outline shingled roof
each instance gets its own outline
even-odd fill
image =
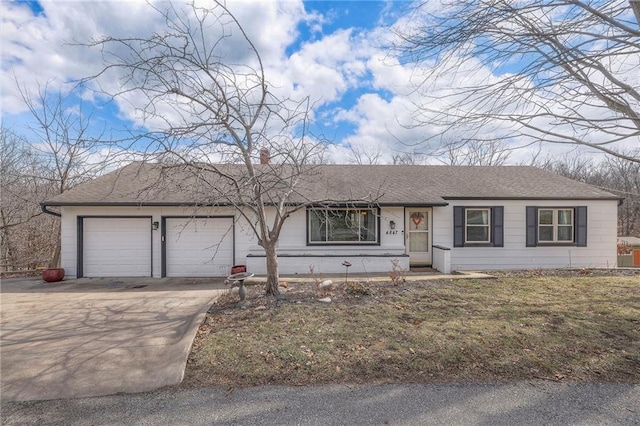
[[[309,167],[309,174],[303,174],[296,187],[297,191],[290,199],[292,203],[301,203],[311,200],[321,202],[374,202],[381,205],[446,205],[451,199],[537,199],[570,200],[618,199],[619,197],[595,187],[560,176],[534,167],[522,166],[502,166],[480,167],[476,166],[412,165],[321,165]],[[203,168],[183,166],[168,166],[155,163],[134,163],[78,186],[43,203],[48,206],[87,205],[159,205],[230,204],[230,194],[234,193],[226,180]],[[223,171],[237,177],[247,188],[252,187],[242,176],[243,165],[217,165]],[[267,177],[273,165],[255,165]],[[274,192],[281,188],[274,184]]]

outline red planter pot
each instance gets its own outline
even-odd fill
[[[65,276],[65,272],[63,268],[50,268],[42,271],[42,277],[44,281],[49,282],[55,282],[63,280],[64,276]]]

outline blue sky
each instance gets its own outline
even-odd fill
[[[340,30],[349,30],[359,33],[365,33],[381,26],[393,25],[393,14],[408,3],[400,1],[377,1],[357,0],[343,1],[322,0],[318,1],[303,1],[305,9],[308,13],[320,13],[326,20],[322,26],[322,34],[318,34],[306,23],[302,23],[298,26],[299,36],[287,49],[287,53],[292,54],[304,44],[317,39],[324,34],[332,34]],[[356,105],[359,98],[368,91],[373,89],[369,86],[354,87],[343,93],[339,100],[323,105],[318,111],[319,115],[329,115],[337,109],[351,109]],[[321,129],[325,132],[327,137],[341,141],[347,136],[358,130],[353,122],[341,121],[340,122],[326,125]],[[389,96],[385,89],[374,90],[383,97]],[[370,79],[371,75],[367,74],[366,78]]]
[[[450,100],[414,89],[423,76],[441,64],[425,63],[417,65],[400,62],[386,47],[394,38],[394,28],[406,29],[411,3],[407,1],[376,1],[228,0],[227,4],[257,47],[266,66],[271,87],[286,97],[308,97],[313,105],[314,131],[334,141],[328,160],[335,162],[374,161],[387,164],[397,154],[434,154],[440,130],[430,115],[416,106],[427,104],[435,112],[451,108]],[[2,68],[0,77],[2,125],[17,133],[29,136],[29,126],[34,125],[18,90],[33,94],[46,83],[51,91],[70,92],[74,82],[100,71],[104,65],[100,52],[76,44],[106,35],[115,37],[144,36],[162,29],[163,21],[141,0],[124,0],[0,1],[1,15]],[[122,131],[152,125],[140,119],[138,99],[124,96],[104,105],[104,99],[88,91],[74,91],[69,97],[69,111],[81,100],[86,112],[92,112],[97,133],[118,134]],[[498,78],[505,70],[514,71],[519,65],[514,63],[493,70],[483,66],[439,75],[440,79],[429,81],[429,89],[436,93],[448,93],[460,85],[460,81],[470,82]],[[117,90],[120,76],[113,74],[99,78],[101,86]],[[512,155],[512,163],[524,160],[539,147],[533,146]],[[488,137],[509,131],[496,126],[486,130]],[[457,127],[451,137],[463,139],[467,129]],[[546,149],[555,153],[565,152],[556,145]],[[415,126],[417,110],[421,113],[421,126]]]
[[[314,129],[345,148],[354,145],[366,146],[372,136],[358,135],[364,122],[370,119],[363,116],[363,95],[384,104],[390,102],[394,96],[367,63],[376,55],[384,55],[379,46],[380,37],[394,22],[406,2],[372,1],[318,1],[300,2],[289,0],[283,2],[229,1],[230,8],[237,11],[242,25],[249,29],[264,28],[268,31],[281,26],[281,33],[294,34],[282,43],[281,52],[286,58],[294,58],[304,72],[289,76],[292,86],[303,91],[311,87],[309,95],[317,106],[314,111],[317,123]],[[116,24],[126,12],[132,23],[149,20],[142,1],[106,0],[101,2],[81,1],[44,2],[30,1],[3,2],[3,65],[2,69],[3,101],[2,115],[3,125],[18,133],[29,135],[28,127],[33,125],[30,114],[26,111],[16,86],[29,93],[36,93],[40,84],[47,83],[49,90],[68,91],[70,82],[86,76],[99,67],[99,58],[70,45],[75,41],[83,41],[102,34],[117,36],[126,34],[127,23]],[[82,101],[83,108],[91,111],[99,129],[106,129],[108,133],[135,126],[131,113],[115,101],[105,105],[97,98]],[[111,18],[93,9],[94,4],[110,10]],[[267,23],[254,19],[262,13],[273,19]],[[351,71],[336,69],[341,66],[357,68],[356,74],[348,75]],[[70,104],[81,100],[73,92],[68,100]],[[344,160],[345,152],[337,152],[335,162]],[[318,77],[305,78],[311,70],[318,70]],[[271,52],[262,53],[269,62]],[[340,51],[340,57],[335,57],[334,49]],[[249,9],[255,9],[255,13],[244,13]],[[382,127],[377,134],[388,132]],[[382,149],[382,141],[375,149]],[[283,70],[289,64],[281,64]]]

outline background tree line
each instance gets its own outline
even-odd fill
[[[117,164],[117,159],[103,133],[99,133],[91,116],[85,114],[82,104],[77,102],[69,95],[63,96],[59,90],[52,90],[46,85],[42,85],[35,94],[21,89],[22,97],[32,117],[29,128],[11,129],[0,123],[0,271],[28,270],[60,265],[60,222],[58,217],[45,213],[40,206],[41,202],[100,175],[111,166]],[[18,134],[19,130],[23,131],[29,137]]]

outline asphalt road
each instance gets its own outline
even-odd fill
[[[340,385],[305,387],[276,387],[272,386],[237,389],[210,388],[200,389],[171,388],[142,394],[32,402],[3,402],[0,423],[6,425],[282,425],[565,425],[640,425],[640,385],[590,384],[571,384],[535,382],[510,384],[347,386]]]

